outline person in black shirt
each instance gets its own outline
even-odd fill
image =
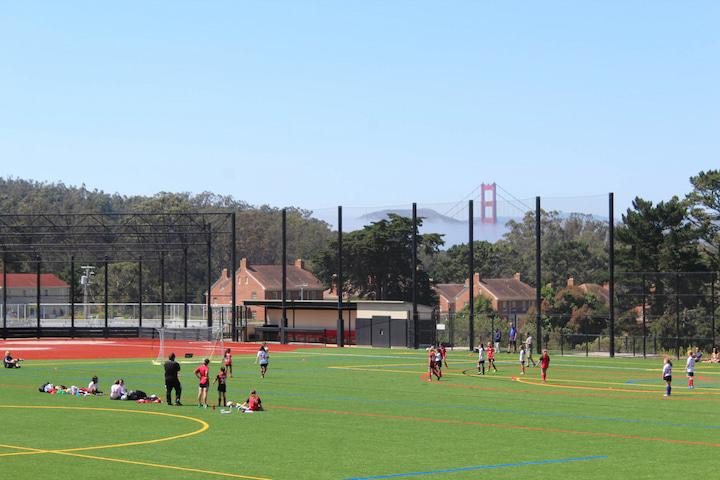
[[[166,394],[167,404],[172,405],[171,391],[175,388],[176,398],[175,405],[180,406],[182,405],[180,401],[182,388],[179,379],[180,364],[175,361],[175,353],[170,353],[169,360],[164,363],[165,376]]]

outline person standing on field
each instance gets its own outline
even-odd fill
[[[532,344],[533,340],[532,337],[529,332],[527,332],[525,342],[527,357],[528,364],[532,363],[533,367],[536,367],[537,365],[533,358],[532,353]]]
[[[207,394],[209,386],[209,365],[210,361],[207,357],[200,366],[195,369],[195,374],[199,382],[198,395],[198,407],[202,407],[207,408]]]
[[[173,405],[171,395],[173,388],[175,392],[176,399],[175,406],[182,406],[181,399],[181,394],[182,390],[180,381],[179,380],[180,364],[174,360],[176,357],[174,353],[170,353],[168,361],[167,360],[164,365],[166,392],[167,405]]]

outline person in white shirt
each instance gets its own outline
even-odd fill
[[[662,378],[666,383],[666,394],[663,396],[670,396],[672,388],[671,389],[672,375],[672,363],[669,357],[665,357],[663,368]]]
[[[519,360],[521,367],[521,374],[525,374],[526,357],[526,353],[524,344],[521,344],[520,349]]]
[[[255,363],[260,366],[260,370],[261,378],[264,378],[269,364],[269,356],[268,349],[264,343],[259,349],[256,355],[256,359]]]
[[[98,383],[98,378],[97,376],[93,376],[90,383],[89,384],[87,389],[89,394],[97,395],[103,393],[99,390]]]
[[[485,374],[485,351],[484,347],[482,343],[478,346],[478,373]]]
[[[119,379],[111,386],[110,395],[110,400],[121,400],[127,393],[123,379]]]
[[[692,351],[688,351],[688,357],[686,363],[686,369],[688,381],[688,388],[694,389],[694,373],[696,360],[694,355]]]

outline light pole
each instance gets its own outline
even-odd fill
[[[83,274],[80,279],[81,286],[83,287],[83,294],[84,318],[87,322],[88,318],[88,303],[89,287],[91,283],[91,279],[95,274],[95,266],[84,265],[86,266],[81,266],[82,271],[83,269]]]

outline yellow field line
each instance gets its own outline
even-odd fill
[[[0,444],[0,447],[22,450],[26,450],[21,452],[15,452],[8,454],[0,454],[0,456],[22,455],[35,454],[51,454],[69,456],[73,457],[97,460],[144,466],[156,468],[160,468],[199,473],[210,475],[257,480],[271,480],[269,478],[206,470],[187,467],[183,467],[145,462],[107,457],[102,457],[91,455],[74,453],[70,450],[45,450],[16,446]]]
[[[152,415],[183,419],[192,421],[201,425],[201,427],[191,432],[172,436],[149,440],[123,443],[66,449],[61,450],[64,452],[71,452],[113,448],[159,443],[197,435],[209,429],[209,424],[202,420],[192,417],[182,415],[158,412],[96,407],[78,407],[56,406],[29,406],[7,405],[0,405],[0,408],[19,409],[45,409],[49,410],[53,409],[66,410],[95,411],[104,411],[126,413],[134,413],[146,415]]]
[[[202,420],[188,416],[158,412],[149,412],[121,409],[93,407],[36,406],[0,405],[0,408],[15,408],[81,410],[122,412],[154,415],[185,419],[202,424],[201,428],[189,433],[143,441],[75,448],[69,449],[49,450],[2,444],[0,446],[4,448],[19,450],[19,452],[1,453],[0,457],[27,455],[50,454],[70,456],[82,458],[114,462],[191,472],[211,475],[254,480],[270,480],[268,478],[190,468],[114,458],[75,453],[81,451],[114,448],[127,446],[144,445],[168,441],[196,435],[205,431],[209,428],[208,424]]]

